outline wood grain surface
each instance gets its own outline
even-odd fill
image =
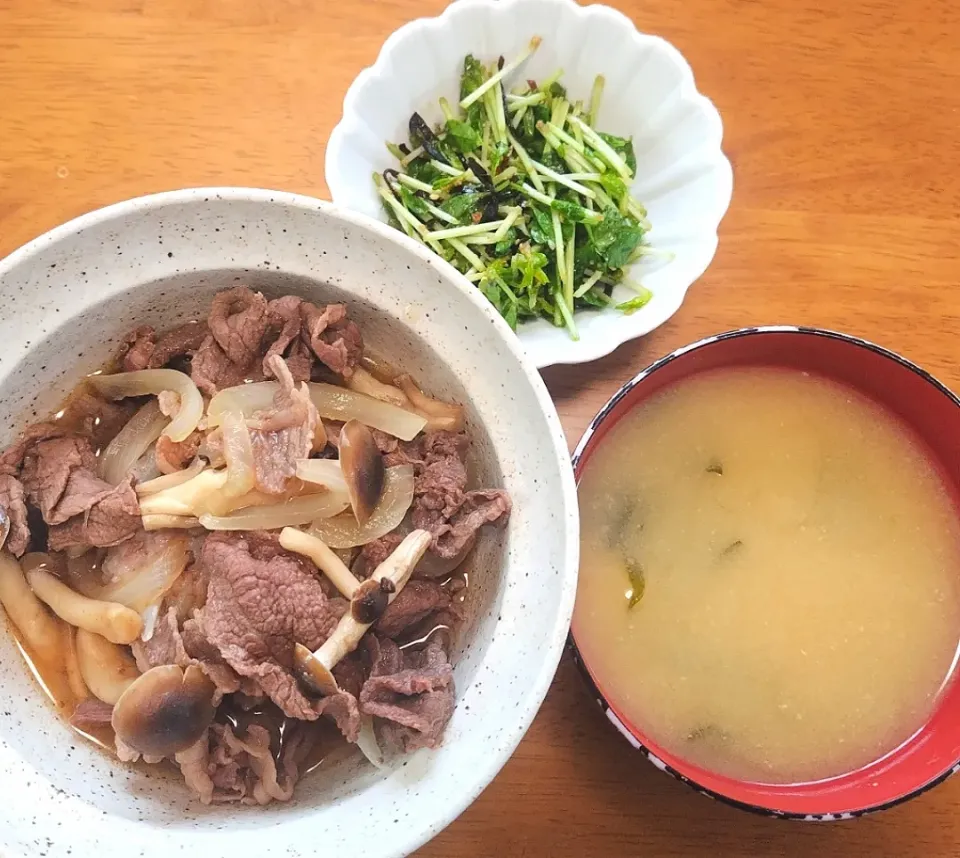
[[[594,364],[546,371],[572,446],[597,409],[619,384],[659,355],[708,334],[749,323],[807,323],[841,329],[879,342],[922,364],[956,389],[960,387],[960,293],[957,288],[960,197],[960,5],[952,0],[691,0],[672,2],[611,1],[646,31],[662,34],[682,51],[725,120],[725,149],[734,164],[735,190],[716,259],[677,315],[662,329]],[[324,196],[324,146],[351,79],[370,62],[389,33],[410,18],[440,12],[441,0],[0,0],[0,256],[58,223],[96,207],[135,195],[190,185],[259,185]],[[698,797],[642,761],[605,723],[566,660],[536,722],[505,770],[468,811],[419,854],[436,858],[592,856],[960,856],[960,777],[893,811],[852,823],[821,825],[773,822]]]

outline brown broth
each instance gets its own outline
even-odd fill
[[[311,732],[311,748],[302,767],[304,775],[331,766],[357,751],[356,746],[347,742],[332,720],[321,718],[314,722],[303,722],[288,718],[270,701],[259,702],[249,709],[245,709],[227,697],[217,711],[216,720],[229,725],[238,737],[242,737],[251,724],[263,725],[271,734],[271,751],[276,761],[282,752],[285,733],[294,725]],[[45,663],[32,654],[16,627],[7,619],[6,624],[16,644],[23,661],[47,702],[72,730],[108,754],[112,760],[116,757],[114,731],[109,725],[80,727],[70,722],[75,707],[86,698],[80,698],[71,691],[65,662]],[[167,762],[168,766],[175,767],[174,762]]]
[[[243,737],[252,725],[264,727],[271,737],[271,752],[275,761],[279,761],[282,755],[287,734],[293,729],[308,732],[311,747],[302,766],[304,775],[321,767],[324,762],[330,763],[335,759],[342,759],[344,750],[351,754],[356,751],[355,746],[347,742],[333,721],[323,718],[310,722],[289,718],[271,701],[260,701],[247,709],[234,699],[226,698],[218,709],[216,720],[229,726],[236,736]]]
[[[343,760],[359,752],[355,745],[347,742],[331,719],[321,718],[314,722],[303,722],[288,718],[269,700],[246,710],[228,696],[217,709],[216,720],[229,725],[241,738],[251,724],[261,724],[271,733],[271,750],[276,760],[282,752],[284,736],[293,724],[312,733],[312,746],[302,766],[301,779],[311,772],[328,770]],[[70,721],[76,705],[93,696],[79,697],[71,691],[66,662],[47,663],[31,654],[18,630],[7,618],[6,623],[26,666],[48,702],[71,729],[116,759],[114,730],[109,725],[80,727]],[[112,438],[99,431],[99,418],[89,423],[81,403],[84,397],[97,395],[84,380],[64,400],[48,420],[69,432],[86,433],[93,429],[95,457],[99,457]],[[52,562],[40,564],[79,593],[92,596],[92,589],[102,585],[100,566],[106,550],[96,549],[93,557],[70,558],[64,555],[48,555]],[[401,649],[420,646],[443,634],[451,642],[455,631],[454,624],[422,623],[413,627],[401,643]],[[455,570],[441,582],[457,610],[461,609],[468,593],[469,573]],[[363,364],[384,383],[391,383],[399,371],[376,355],[368,355]],[[31,531],[46,548],[46,526],[39,517],[30,519]],[[128,412],[129,419],[148,397],[130,398],[119,404]],[[121,372],[118,361],[112,359],[94,374]],[[319,380],[335,383],[343,383],[318,365]],[[189,365],[171,365],[172,368],[189,373]],[[162,764],[175,768],[175,763],[169,761]],[[246,381],[262,381],[258,376]]]

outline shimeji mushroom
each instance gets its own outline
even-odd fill
[[[122,694],[114,707],[111,723],[119,741],[147,758],[157,759],[172,756],[188,748],[200,740],[213,720],[216,709],[213,702],[215,686],[196,665],[190,665],[184,670],[176,665],[162,665],[151,669],[136,679]]]
[[[303,555],[312,560],[344,597],[351,600],[361,584],[341,559],[328,545],[318,538],[292,527],[285,527],[280,534],[279,541],[282,547],[289,551]]]
[[[116,704],[126,690],[140,675],[135,662],[126,648],[112,643],[100,635],[78,628],[75,635],[76,652],[80,673],[87,687],[95,697],[107,704]]]
[[[422,392],[409,374],[401,374],[395,378],[394,383],[410,401],[415,409],[427,419],[427,429],[433,431],[447,431],[456,432],[462,430],[464,423],[464,411],[462,407],[431,398]]]
[[[88,687],[84,679],[80,666],[76,640],[77,629],[64,623],[63,636],[64,644],[63,657],[64,671],[70,691],[77,701],[85,700],[88,696]]]
[[[139,637],[143,629],[143,619],[133,610],[121,604],[91,599],[77,593],[50,573],[40,568],[33,568],[27,572],[26,577],[30,587],[39,599],[48,605],[55,614],[71,625],[101,635],[114,644],[130,644]]]
[[[163,514],[149,514],[140,516],[144,530],[149,531],[172,529],[196,529],[202,527],[198,518],[190,516],[171,515]]]
[[[310,557],[351,602],[349,611],[343,615],[331,636],[314,653],[299,643],[295,650],[295,664],[299,678],[314,691],[323,695],[335,694],[339,689],[331,671],[338,662],[356,648],[365,633],[380,617],[409,579],[414,569],[431,543],[431,534],[423,530],[413,530],[373,573],[369,579],[362,582],[355,578],[338,557],[319,539],[292,528],[286,528],[281,532],[280,543],[286,549]]]
[[[139,501],[141,513],[145,520],[155,516],[172,516],[189,518],[206,511],[209,500],[221,492],[227,479],[226,471],[203,470],[186,480],[141,497]]]
[[[0,551],[0,601],[10,620],[22,636],[33,656],[51,665],[58,662],[63,641],[62,623],[49,613],[44,605],[30,587],[19,562],[6,551]]]
[[[359,524],[363,525],[368,521],[378,503],[384,487],[385,473],[383,458],[369,428],[356,420],[349,420],[342,427],[339,439],[339,459],[352,509]]]

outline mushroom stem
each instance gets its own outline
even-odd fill
[[[101,635],[116,644],[130,644],[139,637],[143,629],[143,623],[139,614],[121,604],[90,599],[77,593],[44,569],[32,569],[27,574],[27,581],[37,597],[49,606],[54,613],[69,624]]]
[[[361,366],[357,366],[351,378],[345,380],[347,387],[354,391],[394,405],[398,407],[410,410],[412,406],[410,401],[406,394],[393,385],[382,382]]]
[[[341,594],[348,599],[352,599],[361,583],[337,555],[320,539],[295,528],[287,527],[280,532],[279,542],[284,549],[305,556],[314,562],[317,566],[330,580]]]
[[[146,517],[152,515],[195,516],[208,511],[208,502],[222,490],[227,480],[227,471],[216,471],[207,469],[200,472],[186,481],[141,498],[139,502],[142,516]]]
[[[20,633],[33,656],[49,664],[57,663],[63,639],[61,622],[52,616],[30,588],[18,561],[6,551],[0,551],[0,601],[10,620]]]
[[[427,419],[427,429],[431,431],[460,431],[464,425],[464,412],[463,407],[431,398],[422,392],[420,388],[409,374],[405,373],[397,376],[394,383],[404,394],[419,413]]]
[[[81,676],[92,694],[97,698],[107,704],[116,704],[126,689],[139,677],[140,673],[134,661],[125,648],[112,643],[101,636],[82,629],[77,629],[75,638],[77,659]]]
[[[76,639],[76,635],[80,630],[64,625],[64,652],[63,656],[65,669],[69,687],[71,692],[78,702],[88,697],[87,686],[80,667]]]
[[[370,578],[358,591],[357,598],[353,600],[350,611],[343,615],[331,636],[314,653],[298,643],[295,652],[295,663],[299,677],[314,690],[321,694],[332,694],[339,690],[331,671],[340,660],[355,649],[363,636],[377,618],[369,622],[362,622],[355,617],[358,600],[362,598],[362,592],[371,581],[381,592],[383,609],[392,601],[408,581],[414,569],[432,541],[431,534],[424,530],[415,530],[406,536],[397,548],[379,565]]]
[[[145,531],[152,531],[168,529],[193,529],[202,527],[198,518],[190,516],[186,516],[162,514],[148,514],[142,516],[142,523]]]

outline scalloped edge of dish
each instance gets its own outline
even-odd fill
[[[530,359],[540,368],[552,365],[586,363],[606,356],[627,342],[645,335],[666,322],[679,310],[690,288],[705,272],[715,256],[719,241],[718,228],[730,205],[733,189],[733,168],[722,150],[723,125],[720,115],[713,103],[697,90],[691,66],[678,50],[663,38],[639,32],[633,22],[619,11],[603,5],[581,6],[571,0],[550,0],[559,13],[579,18],[583,26],[590,26],[591,21],[604,20],[628,31],[638,52],[652,50],[668,60],[677,75],[675,101],[691,105],[705,117],[711,131],[701,148],[710,156],[698,162],[716,173],[718,191],[710,202],[712,216],[704,220],[694,245],[699,248],[699,260],[688,271],[671,284],[661,300],[655,300],[629,317],[611,309],[593,316],[604,321],[574,343],[565,332],[540,319],[526,323],[516,333]],[[398,28],[385,41],[374,64],[359,73],[345,95],[341,120],[332,131],[326,151],[325,172],[332,199],[345,207],[356,209],[352,181],[342,174],[339,165],[355,134],[371,134],[359,105],[368,87],[380,85],[390,77],[395,51],[408,40],[437,38],[447,28],[457,27],[472,14],[504,14],[504,9],[521,9],[527,0],[456,0],[438,16],[415,19]]]

